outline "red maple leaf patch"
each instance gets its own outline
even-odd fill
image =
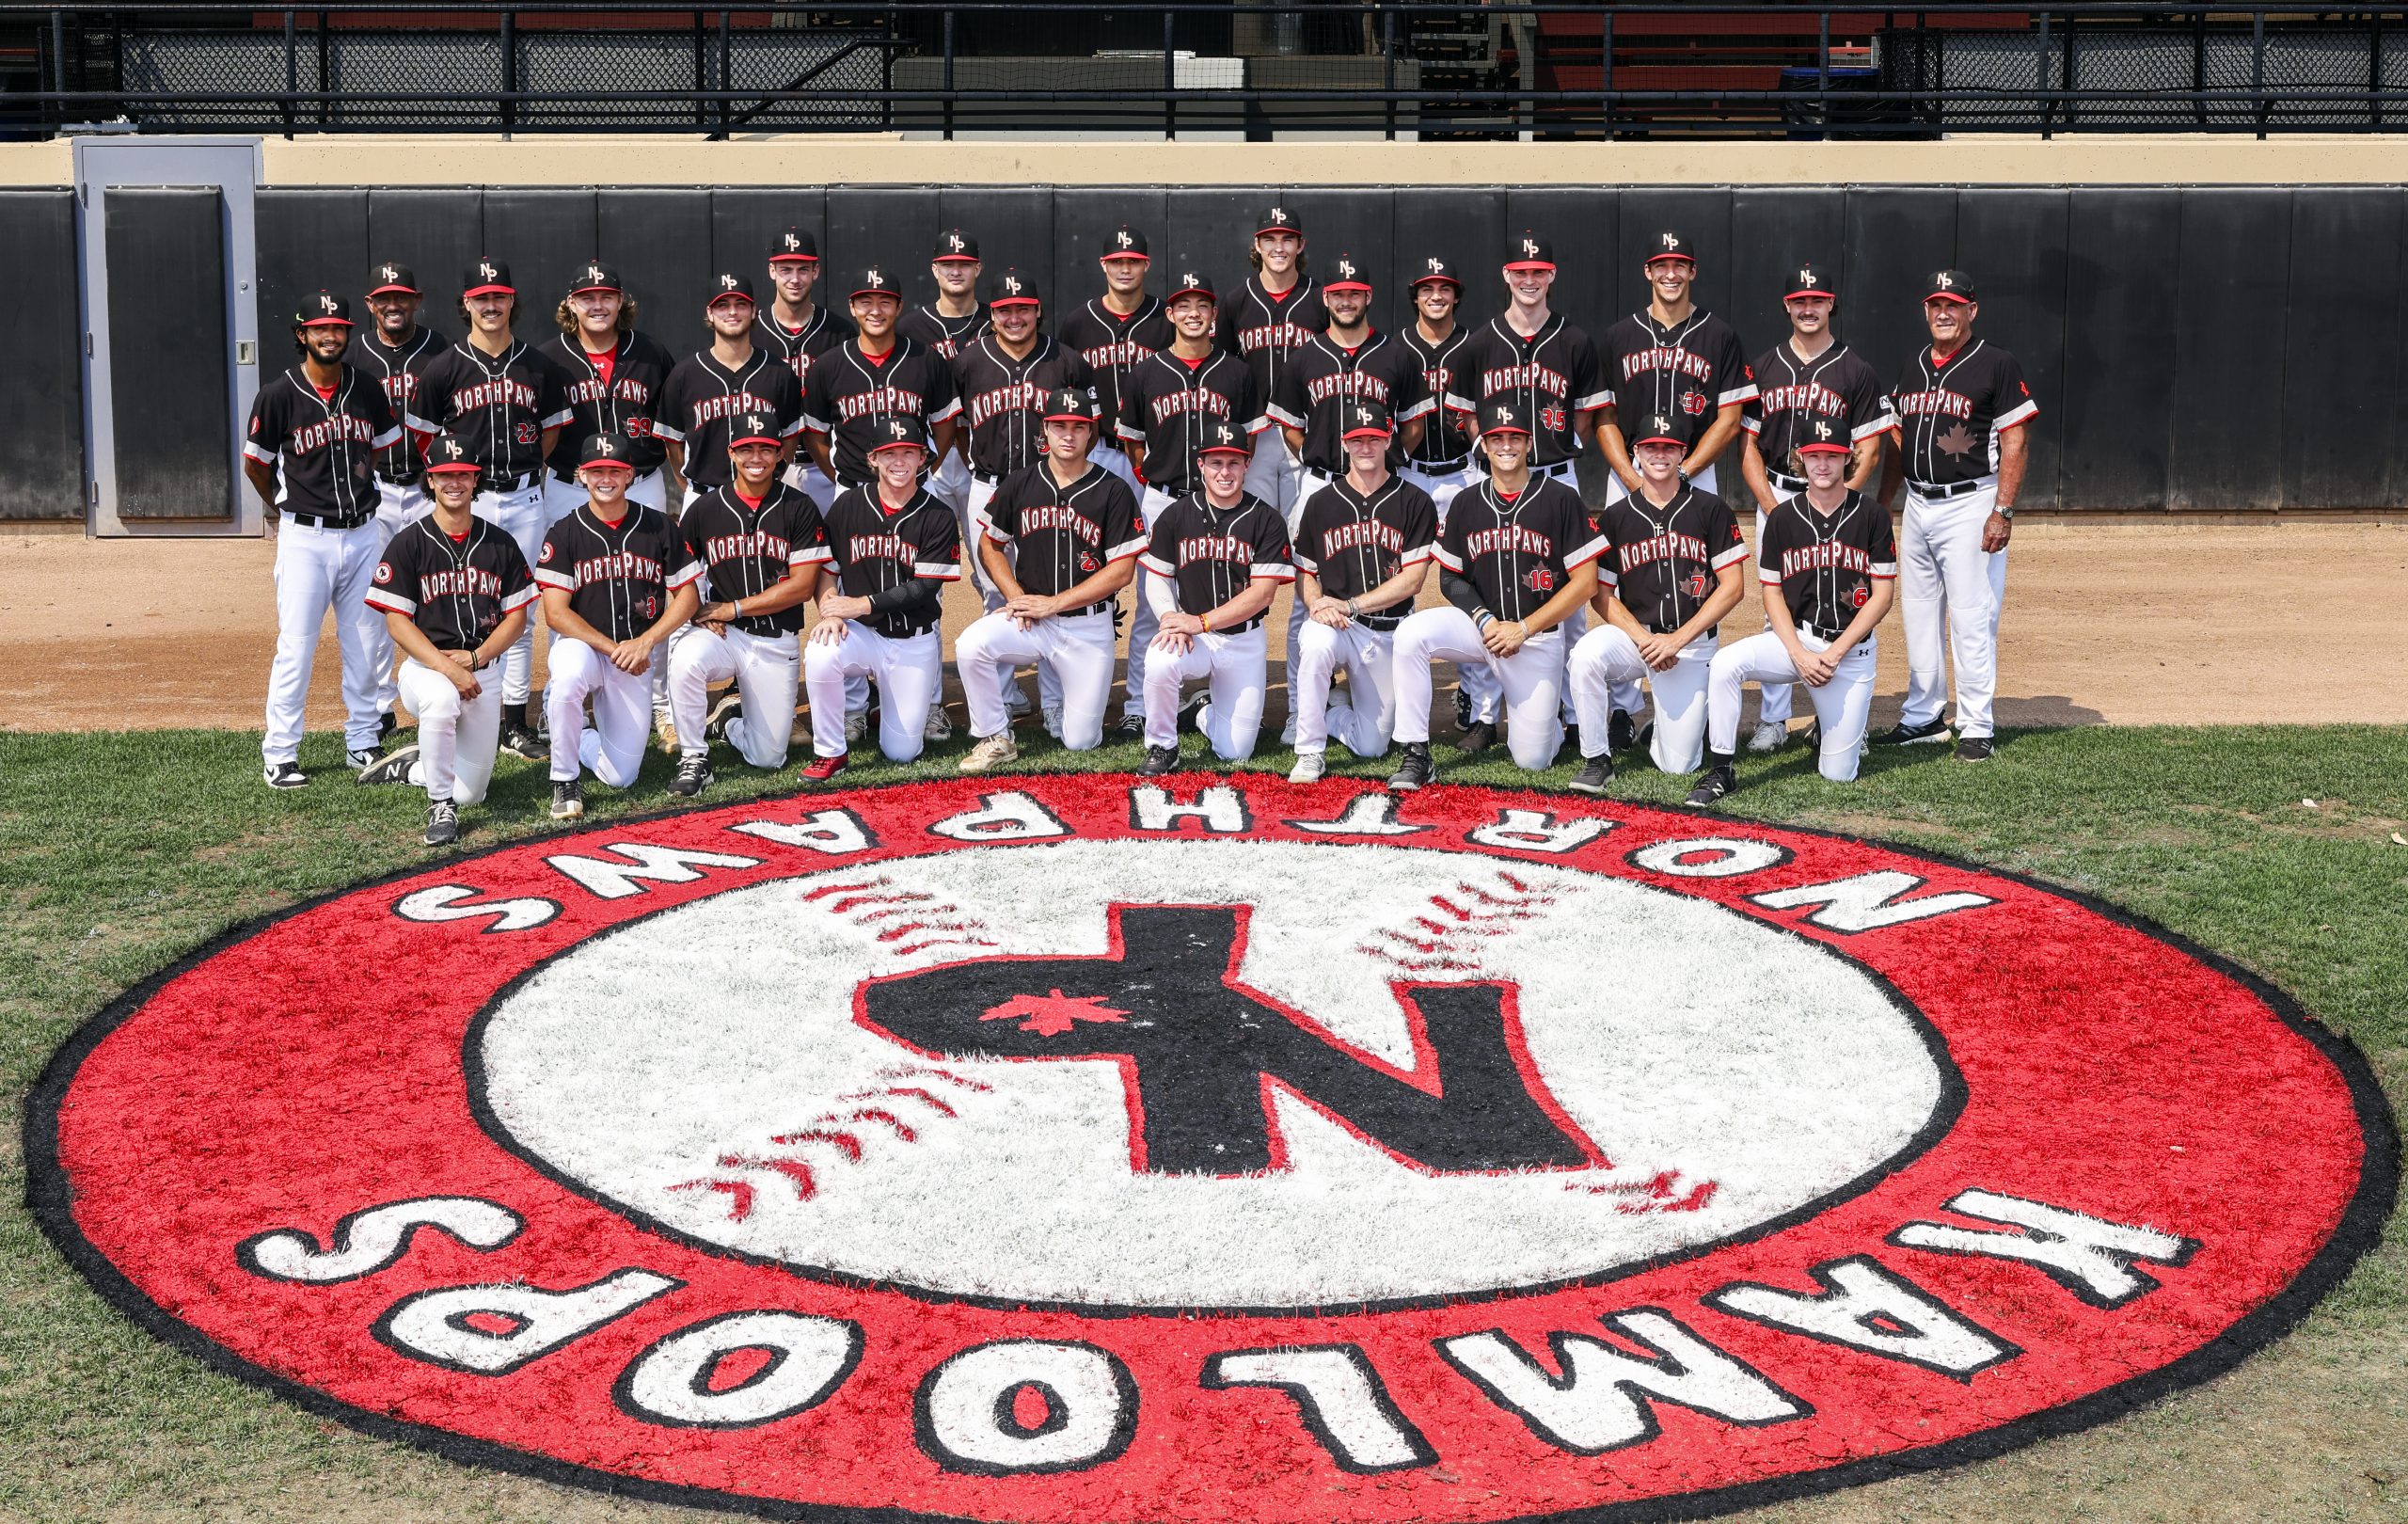
[[[1054,988],[1047,995],[1021,994],[988,1009],[980,1016],[980,1021],[1024,1019],[1020,1029],[1054,1037],[1072,1031],[1077,1022],[1121,1023],[1129,1011],[1105,1007],[1101,997],[1066,997],[1060,988]]]

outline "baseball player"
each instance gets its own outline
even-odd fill
[[[681,754],[670,791],[691,798],[715,781],[709,767],[709,738],[719,730],[749,765],[774,772],[785,765],[798,702],[804,605],[815,594],[829,553],[820,512],[800,490],[780,480],[784,442],[773,414],[738,414],[730,423],[731,481],[696,498],[677,522],[689,557],[704,568],[710,595],[667,650],[668,690]],[[708,686],[732,680],[736,691],[706,715]]]
[[[1426,419],[1423,436],[1402,464],[1401,475],[1432,498],[1441,530],[1453,497],[1483,476],[1475,450],[1476,416],[1449,405],[1446,399],[1459,391],[1460,357],[1476,330],[1464,326],[1456,318],[1463,290],[1461,278],[1449,261],[1434,255],[1426,257],[1410,287],[1417,315],[1398,335],[1422,362],[1424,393],[1436,404]],[[1497,696],[1491,674],[1483,662],[1459,670],[1456,701],[1458,729],[1466,732],[1484,715],[1493,736]]]
[[[971,484],[962,518],[963,544],[975,548],[984,541],[987,506],[1004,477],[1038,463],[1047,452],[1043,418],[1050,400],[1065,388],[1093,390],[1089,367],[1076,351],[1039,331],[1043,300],[1034,278],[1008,268],[991,281],[987,299],[990,326],[962,343],[951,361],[963,421],[956,438],[969,463]],[[1002,608],[1005,595],[986,576],[981,565],[973,570],[988,613]]]
[[[1882,738],[1892,744],[1943,743],[1950,738],[1942,713],[1947,694],[1944,649],[1954,654],[1956,701],[1956,756],[1965,761],[1988,760],[1992,752],[1997,640],[2005,581],[2006,548],[2028,460],[2028,440],[2021,428],[2039,412],[2014,356],[1972,335],[1978,310],[1972,279],[1962,271],[1943,270],[1933,275],[1923,308],[1932,341],[1909,366],[1893,394],[1900,447],[1884,472],[1883,501],[1892,502],[1902,481],[1907,492],[1900,536],[1901,596],[1909,658],[1909,688],[1899,725]]]
[[[768,414],[777,421],[782,437],[790,441],[801,433],[803,410],[800,384],[783,356],[755,345],[757,306],[750,278],[726,272],[715,278],[705,316],[712,337],[709,348],[689,354],[671,370],[655,406],[653,432],[666,444],[669,466],[686,482],[680,509],[705,492],[727,484],[733,476],[729,447],[731,421],[739,416]]]
[[[419,376],[430,360],[448,347],[449,341],[419,322],[422,302],[414,273],[406,266],[387,261],[371,270],[371,287],[364,299],[373,322],[353,333],[347,362],[381,384],[396,421],[404,420],[415,404]],[[377,455],[375,470],[380,501],[375,518],[388,543],[399,529],[428,511],[429,496],[422,479],[423,458],[417,437],[405,429],[395,444]],[[387,733],[394,727],[393,650],[382,618],[372,620],[372,659],[380,678],[376,703]]]
[[[637,477],[626,497],[632,502],[659,509],[667,507],[662,469],[667,449],[654,437],[653,411],[675,361],[664,346],[637,329],[637,302],[625,293],[616,270],[596,261],[578,268],[554,318],[561,335],[542,352],[562,371],[573,417],[547,459],[550,468],[545,485],[547,516],[554,521],[584,503],[587,495],[575,479],[589,438],[604,431],[624,435],[634,447]]]
[[[938,291],[938,300],[914,307],[898,319],[895,331],[950,364],[965,344],[989,329],[990,314],[975,294],[983,269],[977,239],[957,228],[941,234],[931,256],[931,275]],[[971,484],[968,465],[938,442],[939,453],[930,463],[929,489],[961,515],[965,510]]]
[[[834,584],[820,593],[820,619],[811,630],[804,656],[804,680],[810,694],[815,758],[803,770],[804,779],[825,782],[848,766],[844,684],[855,675],[875,681],[879,691],[879,749],[890,759],[905,763],[919,756],[943,680],[939,628],[943,585],[959,578],[958,521],[920,481],[929,453],[927,429],[914,413],[889,412],[880,425],[885,437],[865,456],[878,476],[874,485],[848,487],[824,516]]]
[[[1124,224],[1116,230],[1100,262],[1105,292],[1067,315],[1056,326],[1060,341],[1078,352],[1089,367],[1101,408],[1104,436],[1099,439],[1089,458],[1119,477],[1134,496],[1144,489],[1117,437],[1117,424],[1123,413],[1123,382],[1149,356],[1169,347],[1176,336],[1163,300],[1143,290],[1150,258],[1143,233]]]
[[[469,323],[467,336],[430,361],[420,376],[418,399],[405,422],[422,440],[448,430],[468,447],[483,472],[474,511],[507,532],[531,565],[539,554],[547,522],[544,498],[544,464],[573,415],[561,371],[514,334],[516,295],[506,262],[484,256],[466,267],[461,311]],[[549,754],[535,733],[531,704],[532,625],[531,618],[502,660],[503,750],[525,760],[543,760]]]
[[[1172,344],[1132,368],[1122,384],[1118,432],[1146,484],[1140,500],[1141,517],[1149,532],[1173,501],[1203,488],[1199,451],[1218,424],[1227,423],[1247,439],[1271,426],[1252,367],[1215,343],[1216,298],[1209,277],[1190,269],[1178,275],[1165,306],[1176,334]],[[1146,727],[1147,674],[1158,630],[1149,576],[1141,558],[1131,633],[1121,730],[1142,734]]]
[[[1299,220],[1287,206],[1274,205],[1259,218],[1249,254],[1252,271],[1221,315],[1224,333],[1254,375],[1259,396],[1267,404],[1279,394],[1280,376],[1291,354],[1326,327],[1330,318],[1320,289],[1304,267],[1305,236]],[[1302,466],[1280,434],[1259,435],[1245,489],[1284,516],[1291,515],[1300,498]]]
[[[626,788],[637,776],[649,734],[650,668],[665,643],[698,609],[702,568],[665,513],[626,500],[637,456],[630,441],[615,433],[592,436],[578,474],[590,500],[549,528],[534,573],[553,632],[546,702],[550,722],[551,818],[571,819],[583,814],[582,770],[589,770],[610,788]],[[590,730],[584,714],[590,698],[594,715]]]
[[[269,680],[262,747],[264,782],[273,788],[301,787],[309,781],[296,761],[318,634],[330,610],[335,613],[341,653],[348,761],[356,772],[375,761],[382,732],[371,617],[364,600],[386,541],[375,521],[380,500],[373,470],[376,452],[393,446],[400,433],[382,387],[343,360],[354,326],[346,301],[322,290],[306,298],[294,314],[293,332],[300,362],[261,386],[255,396],[244,447],[244,470],[274,520],[281,516],[275,563],[278,635]]]
[[[1529,460],[1537,438],[1521,399],[1502,391],[1480,405],[1481,443],[1490,469],[1481,484],[1457,496],[1434,550],[1448,605],[1408,614],[1396,635],[1397,738],[1404,755],[1388,786],[1405,792],[1427,786],[1434,772],[1430,748],[1431,661],[1486,662],[1496,674],[1503,699],[1509,752],[1517,765],[1532,771],[1550,766],[1563,738],[1560,711],[1565,666],[1565,638],[1560,627],[1573,610],[1588,602],[1597,589],[1597,560],[1604,548],[1575,488],[1568,482],[1536,473]]]
[[[1756,504],[1754,539],[1761,546],[1767,515],[1784,499],[1805,489],[1802,463],[1791,458],[1814,421],[1822,419],[1850,437],[1854,453],[1847,474],[1847,486],[1869,491],[1877,484],[1884,438],[1894,424],[1886,390],[1867,362],[1832,336],[1831,322],[1837,295],[1835,283],[1820,265],[1805,262],[1787,274],[1784,304],[1793,332],[1753,363],[1758,393],[1742,414],[1741,474]],[[1748,742],[1750,751],[1767,752],[1785,744],[1793,697],[1791,686],[1773,683],[1762,691],[1759,721]]]
[[[1147,775],[1165,774],[1177,768],[1180,686],[1192,678],[1209,678],[1209,700],[1196,711],[1196,723],[1219,758],[1234,761],[1250,757],[1260,726],[1266,676],[1265,614],[1279,586],[1294,578],[1289,540],[1282,516],[1245,488],[1251,440],[1241,428],[1227,421],[1208,423],[1196,452],[1202,485],[1173,501],[1151,526],[1141,564],[1158,579],[1148,586],[1158,627],[1146,671],[1146,757],[1138,770]]]
[[[419,722],[417,742],[397,748],[358,773],[360,784],[405,783],[424,788],[428,801],[424,845],[449,845],[459,837],[458,807],[483,800],[496,764],[501,719],[500,689],[479,678],[514,643],[540,594],[515,540],[471,512],[481,468],[467,444],[447,434],[435,438],[423,460],[433,508],[391,537],[365,597],[405,655],[398,678],[400,694]]]
[[[773,240],[768,268],[775,294],[756,321],[753,343],[764,352],[784,359],[796,374],[799,395],[807,389],[809,372],[816,357],[856,335],[850,319],[813,298],[822,268],[815,236],[806,229],[789,228]],[[784,469],[785,483],[806,493],[822,509],[832,502],[836,489],[833,481],[813,468],[807,454],[800,451]]]
[[[1013,671],[1026,662],[1050,662],[1061,686],[1059,737],[1068,750],[1083,751],[1100,746],[1116,657],[1115,598],[1131,580],[1145,543],[1134,497],[1117,475],[1090,459],[1088,452],[1103,415],[1092,389],[1072,386],[1056,389],[1043,410],[1044,458],[1006,477],[986,508],[982,542],[974,549],[1005,596],[1004,606],[970,626],[957,640],[957,664],[976,744],[959,766],[964,773],[985,772],[1018,758],[1005,699]]]
[[[1395,722],[1394,634],[1425,582],[1437,530],[1436,510],[1425,492],[1388,470],[1394,435],[1388,409],[1367,398],[1347,405],[1341,437],[1350,467],[1344,476],[1316,492],[1305,506],[1292,557],[1298,574],[1296,602],[1310,611],[1299,638],[1291,695],[1296,715],[1295,760],[1289,781],[1308,784],[1323,777],[1325,743],[1333,738],[1356,756],[1376,757],[1386,752]],[[1350,701],[1330,699],[1331,680],[1341,663],[1348,670]]]
[[[1707,737],[1706,686],[1721,621],[1744,597],[1748,549],[1732,511],[1722,498],[1678,478],[1688,446],[1683,428],[1669,416],[1631,419],[1624,430],[1640,479],[1639,491],[1608,503],[1598,519],[1605,544],[1593,609],[1599,620],[1574,646],[1567,667],[1578,717],[1583,763],[1568,785],[1575,791],[1600,794],[1613,775],[1609,738],[1612,686],[1646,680],[1654,694],[1655,717],[1649,728],[1651,756],[1662,771],[1687,773],[1699,769]]]
[[[1818,417],[1794,449],[1809,483],[1802,493],[1786,498],[1768,514],[1757,558],[1762,596],[1772,628],[1734,643],[1712,659],[1708,688],[1708,770],[1687,799],[1691,805],[1713,805],[1731,790],[1744,683],[1784,685],[1802,680],[1816,712],[1820,772],[1842,783],[1855,779],[1869,715],[1877,657],[1876,630],[1892,605],[1898,568],[1889,512],[1846,481],[1858,452],[1842,421]]]

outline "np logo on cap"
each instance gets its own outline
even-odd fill
[[[1299,222],[1285,206],[1275,204],[1269,208],[1267,214],[1258,224],[1257,236],[1277,232],[1287,232],[1301,235],[1302,231]]]
[[[1345,425],[1340,437],[1350,439],[1360,437],[1387,437],[1391,432],[1386,408],[1377,402],[1361,401],[1348,405],[1345,415]]]
[[[1251,453],[1249,441],[1227,421],[1216,421],[1211,425],[1197,454],[1228,453],[1247,454]]]
[[[1925,301],[1948,301],[1970,304],[1976,300],[1973,283],[1971,277],[1961,271],[1944,268],[1932,276]]]
[[[1074,387],[1064,387],[1051,393],[1048,408],[1043,416],[1045,421],[1076,421],[1094,422],[1100,415],[1100,409],[1092,393]]]
[[[1527,229],[1509,247],[1505,268],[1509,270],[1551,270],[1555,267],[1550,243]]]
[[[420,294],[414,273],[408,266],[393,262],[385,262],[376,266],[372,276],[372,289],[367,294],[371,296],[397,294],[415,295]]]
[[[1817,263],[1804,262],[1794,269],[1783,299],[1792,300],[1807,297],[1835,298],[1836,293],[1833,284]]]
[[[895,414],[888,416],[884,427],[884,438],[868,452],[873,454],[891,450],[909,448],[923,448],[925,437],[920,421],[910,415]]]
[[[748,278],[734,273],[722,273],[715,278],[715,289],[707,306],[715,308],[726,302],[740,301],[751,304],[754,301],[753,290]]]
[[[769,258],[769,263],[789,262],[816,263],[819,261],[815,239],[809,232],[798,228],[789,228],[777,237]]]
[[[570,295],[594,292],[619,292],[624,289],[615,271],[598,262],[593,262],[582,267],[573,276]]]
[[[1810,426],[1810,437],[1800,441],[1795,448],[1799,454],[1818,452],[1850,453],[1852,448],[1848,439],[1839,431],[1835,429],[1828,419],[1815,418]]]
[[[978,246],[975,239],[957,229],[948,230],[941,236],[933,258],[935,262],[975,262],[979,261]]]
[[[1481,435],[1503,433],[1527,434],[1530,432],[1529,425],[1521,416],[1517,407],[1500,399],[1492,399],[1480,405],[1479,418]]]
[[[784,441],[780,437],[773,417],[756,412],[748,412],[737,416],[731,426],[730,450],[749,444],[783,445]]]
[[[1340,253],[1334,264],[1335,278],[1325,282],[1323,288],[1325,292],[1354,291],[1368,293],[1374,289],[1356,262],[1348,254]]]
[[[866,294],[883,294],[895,298],[897,294],[879,266],[870,266],[865,269],[858,278],[850,294],[855,297]]]
[[[1460,289],[1461,282],[1450,262],[1442,258],[1434,256],[1426,259],[1424,272],[1418,276],[1411,284],[1416,287],[1431,282],[1443,282],[1454,285]]]
[[[1681,446],[1686,445],[1679,434],[1677,426],[1670,417],[1662,415],[1649,415],[1637,437],[1630,441],[1633,447],[1648,444],[1667,444]]]
[[[464,442],[449,432],[436,436],[425,452],[426,470],[430,472],[479,472],[482,468]]]
[[[463,281],[463,296],[468,298],[487,294],[515,294],[508,266],[505,262],[484,256],[467,266]]]
[[[1112,246],[1101,258],[1105,260],[1127,259],[1144,261],[1149,259],[1148,245],[1142,233],[1126,225],[1121,225],[1112,236]]]
[[[584,450],[580,468],[615,468],[633,472],[633,447],[622,434],[607,431],[595,434],[590,438]]]
[[[1190,294],[1199,294],[1216,303],[1216,294],[1213,286],[1208,276],[1193,271],[1180,273],[1170,294],[1172,300]]]
[[[1022,276],[1015,269],[1008,268],[990,284],[989,306],[995,307],[1024,305],[1040,305],[1041,299],[1033,280]]]
[[[1681,231],[1667,230],[1656,234],[1656,244],[1649,253],[1646,262],[1650,264],[1668,260],[1695,263],[1692,243]]]
[[[293,321],[296,326],[353,326],[346,300],[321,289],[306,297],[300,305]]]

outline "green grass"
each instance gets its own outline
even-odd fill
[[[45,1057],[74,1026],[126,987],[244,918],[420,860],[420,795],[349,785],[334,737],[311,736],[302,757],[318,781],[294,794],[261,787],[255,735],[172,732],[0,738],[0,1516],[40,1519],[663,1519],[673,1513],[477,1474],[320,1422],[138,1335],[69,1271],[24,1213],[17,1116]],[[2408,729],[2075,729],[2009,735],[1988,766],[1957,766],[1939,747],[1875,754],[1857,786],[1824,784],[1801,751],[1743,760],[1730,812],[1862,833],[1987,862],[2102,896],[2227,954],[2269,977],[2368,1052],[2395,1107],[2408,1095]],[[2100,1430],[1956,1476],[1895,1483],[1772,1511],[1781,1519],[2408,1518],[2408,1247],[2397,1215],[2384,1244],[2297,1334],[2223,1381]],[[551,830],[543,769],[504,758],[490,802],[467,813],[465,848]],[[667,763],[656,754],[632,790],[589,789],[588,821],[670,806]],[[1568,768],[1534,780],[1501,760],[1463,766],[1440,744],[1441,781],[1561,784]],[[794,789],[794,773],[768,777],[731,762],[705,804]],[[1133,767],[1133,742],[1074,757],[1040,742],[1026,769]],[[1615,784],[1617,798],[1675,803],[1687,785],[1638,766]],[[949,774],[966,740],[912,768],[863,767],[860,783]],[[1274,751],[1259,765],[1285,771],[1289,754]]]

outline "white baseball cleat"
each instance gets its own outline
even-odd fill
[[[1307,784],[1322,781],[1325,774],[1325,754],[1321,752],[1299,752],[1288,778],[1291,784]]]
[[[1761,722],[1753,728],[1746,747],[1751,753],[1767,753],[1779,750],[1788,742],[1789,733],[1786,722]]]

